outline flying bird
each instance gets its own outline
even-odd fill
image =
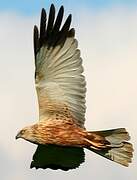
[[[48,18],[45,10],[43,7],[41,14],[40,31],[36,25],[34,27],[34,45],[35,67],[35,82],[39,106],[39,121],[32,125],[26,127],[19,131],[15,139],[21,138],[38,145],[38,147],[33,157],[31,167],[40,168],[47,168],[67,170],[78,167],[84,160],[84,155],[83,148],[90,150],[106,158],[127,167],[131,161],[133,154],[133,149],[132,145],[129,141],[130,137],[125,128],[121,128],[99,131],[87,131],[84,125],[85,119],[85,112],[86,108],[85,104],[86,84],[83,72],[82,59],[80,55],[80,51],[78,48],[78,42],[75,38],[75,30],[69,26],[71,26],[72,14],[69,15],[64,23],[62,23],[64,12],[64,7],[61,6],[55,18],[55,8],[53,3],[50,8]]]

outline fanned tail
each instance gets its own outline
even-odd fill
[[[100,131],[88,132],[88,135],[86,140],[91,143],[91,146],[87,149],[89,149],[104,157],[120,164],[124,166],[128,166],[133,156],[133,147],[131,143],[127,142],[128,141],[130,140],[130,137],[128,133],[125,128],[120,128],[116,129],[108,130],[104,131]]]

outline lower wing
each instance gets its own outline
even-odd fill
[[[83,148],[73,147],[64,147],[52,145],[38,145],[38,146],[35,153],[34,153],[32,162],[31,163],[30,168],[34,168],[35,167],[36,169],[40,168],[45,169],[49,168],[55,170],[60,169],[66,171],[72,169],[78,168],[80,165],[80,164],[84,162],[84,158],[85,156]]]

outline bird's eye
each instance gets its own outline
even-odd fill
[[[21,130],[20,134],[24,134],[25,132],[25,130]]]

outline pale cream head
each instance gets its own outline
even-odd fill
[[[16,137],[15,138],[17,139],[21,138],[31,142],[34,143],[35,143],[35,139],[34,132],[35,134],[34,130],[35,129],[31,127],[33,126],[28,126],[26,127],[25,127],[17,133]]]

